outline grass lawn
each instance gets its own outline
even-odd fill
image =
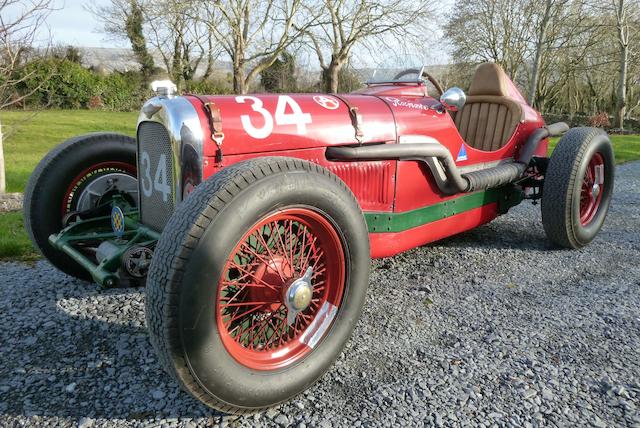
[[[27,261],[36,259],[40,256],[33,247],[23,227],[23,216],[21,212],[0,213],[0,260],[8,260],[6,259]]]
[[[73,136],[96,131],[112,131],[131,135],[135,134],[138,112],[127,113],[80,110],[74,111],[66,110],[60,111],[53,110],[40,112],[0,111],[0,121],[4,135],[4,150],[6,167],[8,192],[22,192],[32,171],[45,154],[56,145]],[[29,261],[38,258],[24,230],[21,212],[0,213],[0,260],[6,259]]]
[[[138,113],[107,112],[83,110],[48,110],[40,112],[6,111],[0,112],[0,121],[4,135],[4,148],[8,192],[22,192],[32,171],[36,165],[50,149],[69,138],[82,134],[99,131],[112,131],[135,136],[135,131]]]
[[[615,160],[617,164],[635,160],[640,160],[640,135],[611,135],[610,138],[614,148]],[[559,138],[553,138],[550,145],[549,150],[549,154],[558,142]]]
[[[40,112],[8,111],[0,112],[0,123],[5,134],[4,149],[8,185],[8,192],[22,192],[33,169],[43,156],[56,145],[73,136],[96,131],[110,131],[134,135],[138,112],[127,113],[81,110],[48,110]],[[21,212],[0,214],[0,260],[5,259],[31,260],[37,257],[23,228]],[[612,137],[617,163],[640,159],[640,135]],[[558,140],[553,140],[551,147],[555,146]]]

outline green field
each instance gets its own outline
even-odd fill
[[[640,159],[640,135],[611,135],[610,138],[614,147],[615,159],[617,164]],[[549,148],[549,154],[557,143],[560,138],[553,138]]]
[[[80,134],[99,131],[111,131],[134,135],[137,119],[137,112],[128,113],[81,110],[66,110],[62,111],[51,110],[39,112],[9,111],[0,113],[0,118],[5,136],[4,144],[8,192],[22,192],[31,172],[43,156],[54,146],[69,138]],[[0,259],[17,259],[28,260],[36,257],[22,226],[22,213],[17,213],[0,214]],[[631,136],[612,136],[617,163],[640,159],[640,135]]]
[[[71,137],[86,133],[100,131],[112,131],[130,135],[134,135],[137,121],[137,113],[110,112],[82,110],[55,110],[53,111],[31,112],[16,111],[0,112],[0,121],[4,135],[4,146],[8,192],[22,192],[31,173],[35,166],[49,150],[58,144]]]

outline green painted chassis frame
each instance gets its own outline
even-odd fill
[[[154,244],[160,237],[159,233],[139,223],[137,210],[125,214],[125,231],[121,236],[112,231],[110,215],[75,222],[58,233],[50,236],[49,241],[53,247],[65,253],[89,272],[96,283],[104,287],[116,287],[119,280],[117,273],[122,264],[122,256],[127,250],[135,245],[141,245],[146,246]],[[74,246],[89,242],[103,242],[110,241],[119,249],[97,264]]]
[[[53,247],[65,253],[89,272],[96,283],[104,287],[113,287],[118,285],[119,281],[118,271],[122,265],[122,257],[127,250],[135,245],[150,246],[155,244],[160,237],[159,233],[140,223],[138,212],[130,210],[125,213],[125,231],[121,236],[112,231],[110,216],[103,216],[75,222],[58,233],[50,236],[49,241]],[[467,194],[435,204],[410,211],[399,213],[365,212],[364,216],[370,233],[400,232],[474,209],[492,203],[498,203],[499,212],[503,214],[523,200],[524,193],[516,186],[508,185],[501,188]],[[95,243],[109,241],[118,249],[97,264],[76,247],[86,243]]]

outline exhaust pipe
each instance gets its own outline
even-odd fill
[[[382,144],[351,147],[328,147],[325,154],[329,160],[348,161],[403,160],[421,161],[429,167],[441,192],[447,195],[470,192],[499,187],[516,181],[524,174],[540,142],[547,137],[561,135],[569,129],[568,125],[564,123],[558,123],[535,130],[530,136],[524,146],[517,161],[505,163],[494,167],[462,174],[456,165],[451,154],[448,149],[430,137],[422,136],[404,136],[405,141],[424,141],[415,143],[402,143],[402,136],[398,144]]]

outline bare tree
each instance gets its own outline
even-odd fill
[[[119,39],[125,39],[129,40],[134,55],[141,68],[141,71],[146,81],[150,77],[155,68],[155,63],[153,57],[149,52],[144,30],[144,25],[147,18],[145,14],[146,3],[142,0],[111,0],[109,4],[101,6],[94,4],[86,7],[103,25],[103,31],[107,34]]]
[[[488,61],[500,64],[515,81],[525,66],[532,38],[531,21],[536,10],[534,6],[536,0],[479,0],[475,1],[461,0],[456,0],[453,8],[453,12],[445,28],[446,37],[454,45],[453,56],[455,61],[476,63]]]
[[[625,112],[627,107],[627,85],[630,51],[633,36],[637,35],[637,28],[634,35],[632,29],[632,22],[637,21],[638,6],[637,2],[626,0],[610,0],[615,19],[615,25],[618,48],[618,79],[616,91],[616,100],[615,123],[618,128],[623,129],[624,127]]]
[[[198,2],[198,20],[207,26],[210,38],[217,43],[231,60],[233,76],[233,88],[236,93],[246,93],[251,84],[262,71],[273,65],[280,55],[298,39],[306,28],[313,23],[313,18],[303,17],[301,8],[302,0],[216,0],[208,2]],[[297,22],[306,21],[300,26]]]
[[[594,22],[587,16],[586,0],[545,0],[533,3],[535,11],[532,17],[531,27],[533,28],[531,71],[529,76],[528,95],[528,104],[540,107],[544,106],[545,98],[551,88],[547,84],[552,82],[556,83],[549,74],[554,72],[554,68],[564,61],[565,68],[567,66],[566,57],[567,51],[577,48],[582,51],[590,49],[601,42],[602,31],[598,31],[598,25],[594,28]]]
[[[305,31],[322,69],[322,83],[325,91],[335,93],[338,89],[340,72],[350,59],[354,47],[368,43],[377,45],[378,49],[385,44],[385,40],[394,39],[401,40],[405,43],[411,43],[410,38],[420,33],[422,42],[429,37],[425,24],[432,15],[432,10],[427,1],[389,0],[325,0],[321,2],[314,2],[310,0],[307,7],[311,14],[318,17],[317,23]]]
[[[17,75],[16,71],[23,63],[27,54],[31,50],[39,32],[45,27],[45,21],[53,8],[53,0],[0,0],[0,110],[21,102],[39,88],[34,88],[32,92],[19,94],[16,90],[16,86],[30,78],[32,74],[26,73]],[[2,135],[2,126],[0,122],[0,194],[6,193],[6,182]]]
[[[217,54],[216,45],[210,42],[206,27],[198,20],[194,19],[195,14],[193,10],[199,2],[175,0],[111,0],[110,4],[100,7],[89,7],[96,17],[102,21],[104,31],[116,37],[129,40],[142,72],[147,78],[154,66],[154,61],[150,51],[151,49],[158,54],[170,78],[181,88],[183,82],[188,82],[194,79],[197,71],[202,64],[206,64],[205,78],[211,73]]]

